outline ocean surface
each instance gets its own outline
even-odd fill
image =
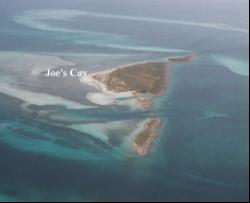
[[[249,85],[249,37],[248,2],[244,0],[206,0],[202,1],[198,0],[101,0],[47,0],[0,0],[0,201],[133,201],[247,201],[249,197]],[[113,105],[99,106],[85,99],[89,92],[98,92],[94,88],[80,83],[79,79],[68,78],[50,79],[41,77],[40,73],[49,69],[77,67],[90,73],[108,69],[127,64],[153,60],[161,61],[170,56],[180,56],[195,53],[195,60],[189,64],[175,65],[171,67],[171,83],[164,97],[155,99],[152,109],[144,111],[126,106]],[[148,156],[140,157],[134,151],[131,143],[141,123],[151,117],[160,117],[163,122],[160,135]]]

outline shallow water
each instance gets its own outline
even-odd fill
[[[139,1],[131,6],[130,0],[119,4],[112,0],[106,0],[99,8],[96,1],[71,1],[70,6],[72,10],[68,11],[69,3],[63,0],[60,6],[54,1],[40,1],[36,3],[25,0],[23,5],[17,8],[4,0],[1,3],[0,34],[0,85],[0,201],[173,201],[246,201],[249,196],[248,191],[249,185],[248,140],[249,122],[248,92],[249,68],[248,47],[249,43],[247,29],[242,23],[245,16],[240,3],[235,5],[227,4],[221,8],[212,1],[207,9],[221,11],[210,17],[209,11],[199,12],[194,17],[194,10],[199,9],[195,0],[193,6],[187,5],[184,13],[181,0],[176,3],[158,0],[154,1]],[[109,104],[102,106],[93,104],[85,98],[89,93],[98,91],[83,84],[78,80],[45,80],[36,73],[49,67],[68,66],[76,65],[82,70],[94,72],[116,67],[121,65],[150,60],[164,60],[166,57],[185,54],[190,51],[198,54],[194,62],[189,64],[175,65],[171,67],[171,83],[164,97],[157,98],[152,109],[144,112],[134,108]],[[136,155],[131,145],[135,133],[144,121],[151,117],[160,117],[163,122],[160,135],[149,156],[143,158]],[[242,15],[232,19],[230,14],[241,11]],[[173,11],[182,11],[183,16],[177,15]],[[52,16],[55,10],[58,15]],[[121,98],[121,102],[129,102]]]

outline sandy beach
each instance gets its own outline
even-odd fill
[[[150,64],[154,64],[158,65],[162,63],[154,61],[153,61],[143,61],[145,62],[133,63],[122,66],[119,66],[115,68],[98,72],[97,73],[93,73],[86,76],[81,79],[81,82],[93,87],[97,88],[96,89],[102,91],[98,93],[92,92],[87,95],[87,99],[93,103],[99,105],[109,105],[113,104],[122,105],[131,105],[132,103],[133,107],[135,107],[144,110],[146,110],[150,108],[152,104],[152,99],[157,96],[163,96],[165,92],[166,85],[164,82],[164,87],[163,89],[162,87],[160,92],[156,94],[148,93],[138,93],[138,92],[134,90],[134,91],[129,90],[123,91],[115,89],[110,89],[105,82],[106,79],[107,81],[107,76],[112,73],[118,70],[124,70],[125,68],[129,68],[135,66],[146,66]],[[118,99],[121,98],[127,98],[129,102],[122,102]],[[163,79],[167,84],[167,77]],[[147,80],[146,83],[148,82]]]
[[[165,63],[155,61],[142,61],[144,62],[133,63],[102,71],[90,74],[82,78],[81,82],[94,87],[102,92],[96,92],[88,93],[87,98],[92,103],[99,105],[114,105],[112,104],[121,105],[132,105],[137,108],[144,110],[148,110],[152,105],[154,97],[159,97],[164,95],[167,87],[169,83],[170,76],[169,75],[170,68],[172,64],[187,63],[191,63],[195,56],[193,53],[193,55],[189,55],[174,57],[169,57],[165,59]],[[149,84],[157,81],[159,84],[159,80],[162,83],[160,87],[159,85],[155,93],[150,92],[150,91],[142,93],[134,90],[133,91],[128,88],[126,89],[119,88],[119,84],[125,86],[127,84],[123,81],[120,81],[120,84],[117,82],[117,78],[113,79],[108,78],[112,73],[120,71],[125,71],[119,74],[126,74],[125,69],[137,68],[144,68],[143,72],[147,72],[153,66],[162,66],[165,64],[165,71],[160,73],[157,78],[150,77],[150,75],[146,77],[141,76],[140,78],[141,73],[136,73],[138,78],[132,78],[132,79],[144,81],[145,88]],[[124,102],[119,101],[119,98],[127,98],[134,101]],[[111,89],[107,83],[113,82],[112,80],[116,82]],[[164,77],[160,76],[164,75]]]
[[[93,76],[97,74],[101,75],[107,74],[113,71],[111,70],[106,70],[108,71],[97,72],[99,73],[90,74],[85,77],[81,79],[81,82],[90,86],[94,87],[98,90],[100,90],[100,92],[90,92],[86,95],[86,99],[90,101],[91,103],[102,106],[113,105],[121,105],[130,106],[134,108],[141,108],[134,100],[134,96],[133,92],[119,92],[121,93],[110,91],[108,90],[104,83],[99,82],[99,81],[94,79]],[[132,98],[125,101],[120,101],[119,98]]]

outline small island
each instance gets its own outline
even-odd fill
[[[131,65],[113,70],[108,72],[102,72],[94,74],[90,77],[94,80],[102,87],[103,91],[109,94],[116,95],[126,95],[134,98],[137,105],[141,108],[145,110],[149,109],[152,103],[153,97],[159,96],[163,96],[165,92],[168,85],[169,65],[165,62],[145,62],[147,63],[142,63]]]
[[[104,84],[106,88],[110,91],[117,92],[133,92],[139,94],[163,95],[166,87],[167,81],[167,73],[168,67],[166,63],[154,62],[150,62],[146,63],[138,64],[128,66],[123,68],[119,68],[107,74],[97,74],[93,75],[93,78]]]
[[[153,118],[146,122],[142,131],[137,134],[133,142],[133,145],[136,151],[139,155],[144,156],[148,154],[152,145],[157,137],[159,132],[158,132],[161,126],[161,120],[158,118]]]
[[[171,63],[177,64],[188,63],[192,62],[195,56],[196,55],[186,55],[188,56],[176,57],[169,57],[167,60]]]

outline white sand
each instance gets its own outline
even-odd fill
[[[152,63],[156,63],[160,61],[150,60],[146,60],[148,61],[144,61],[132,63],[127,64],[118,66],[117,67],[106,70],[101,71],[90,74],[86,77],[83,77],[80,81],[91,86],[97,87],[98,88],[100,87],[106,91],[107,91],[105,86],[100,82],[94,79],[93,76],[96,75],[101,75],[108,74],[118,69],[126,68],[131,66],[145,64]],[[109,91],[112,94],[115,92]],[[119,93],[114,93],[117,94],[121,94]]]
[[[111,69],[102,71],[96,73],[90,74],[85,77],[81,78],[81,82],[88,85],[96,88],[96,89],[101,91],[101,93],[89,93],[87,94],[87,98],[91,103],[99,105],[110,105],[114,104],[123,106],[127,106],[134,110],[139,109],[144,109],[144,107],[139,104],[136,100],[138,99],[135,95],[136,92],[131,91],[123,92],[114,92],[107,89],[105,84],[104,84],[93,78],[94,75],[102,75],[109,74],[109,73],[121,68],[125,68],[130,66],[142,64],[146,64],[152,62],[158,62],[156,61],[142,61],[144,62],[133,63],[116,67],[116,68]],[[124,100],[119,100],[119,98],[124,98]]]
[[[76,102],[72,101],[59,97],[57,97],[50,95],[42,93],[37,93],[25,90],[22,90],[11,86],[7,84],[3,83],[0,82],[0,92],[9,95],[13,97],[18,98],[29,104],[32,104],[40,106],[49,105],[61,105],[66,107],[70,109],[79,109],[94,108],[94,106],[86,106]]]
[[[123,100],[124,101],[119,101],[118,98],[122,98],[120,97],[127,98],[134,97],[133,92],[124,92],[118,93],[107,90],[106,86],[93,78],[93,75],[100,74],[107,74],[116,69],[111,69],[113,70],[109,70],[96,73],[88,75],[87,77],[83,77],[81,80],[81,82],[88,85],[96,88],[96,89],[102,91],[100,92],[92,92],[87,94],[86,98],[92,103],[99,105],[110,105],[114,104],[119,105],[126,105],[130,106],[133,103],[133,105],[137,103],[133,102],[130,102]]]
[[[116,98],[102,93],[98,93],[90,92],[92,93],[88,93],[86,97],[88,100],[95,104],[100,105],[111,105],[116,103]]]

